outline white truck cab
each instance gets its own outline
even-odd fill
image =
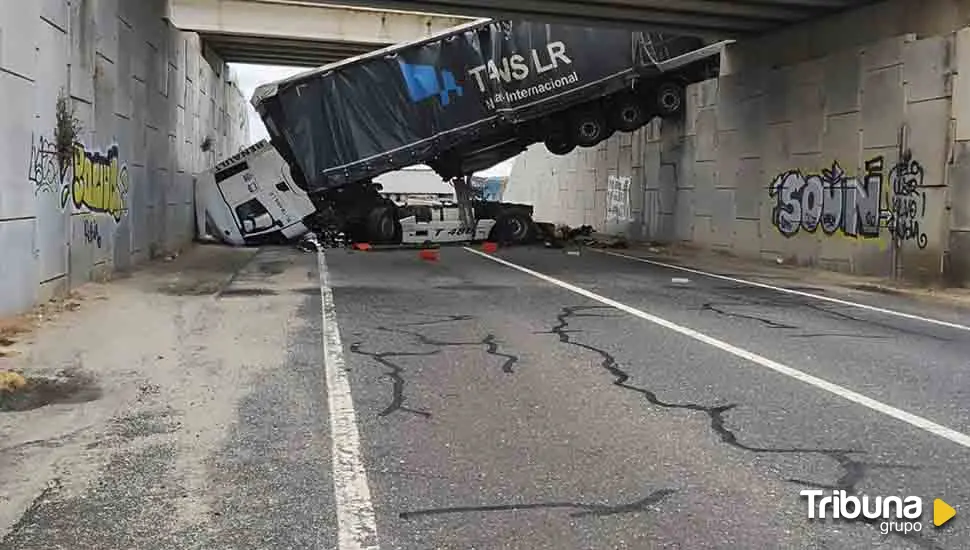
[[[289,241],[309,231],[304,220],[316,210],[308,195],[293,182],[289,167],[273,146],[265,139],[200,174],[197,179],[195,191],[197,232],[200,240],[217,239],[231,245],[240,246],[260,244],[276,239]]]
[[[401,226],[402,243],[421,244],[427,242],[442,243],[486,240],[494,227],[496,219],[476,219],[471,226],[465,225],[461,219],[458,203],[449,201],[422,199],[409,199],[398,203],[400,215],[399,222]]]

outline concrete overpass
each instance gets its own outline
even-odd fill
[[[443,16],[395,10],[339,6],[318,2],[283,0],[169,0],[168,15],[174,26],[182,30],[199,33],[205,45],[228,62],[302,66],[318,66],[382,48],[392,44],[421,38],[470,21],[464,16]]]
[[[342,4],[378,8],[448,14],[456,16],[528,19],[584,25],[597,24],[633,26],[647,30],[706,37],[714,39],[735,38],[768,32],[786,26],[819,18],[868,3],[874,0],[340,0]],[[324,3],[318,0],[310,0],[311,3]]]

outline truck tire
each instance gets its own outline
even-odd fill
[[[623,132],[631,132],[643,126],[648,119],[646,107],[640,99],[632,95],[624,94],[613,103],[610,108],[610,124],[616,129]]]
[[[656,106],[658,114],[663,117],[668,117],[677,114],[682,110],[684,103],[684,87],[675,82],[663,82],[656,90],[655,94]]]
[[[600,109],[596,108],[589,108],[577,111],[571,118],[571,141],[581,147],[591,147],[596,145],[608,137],[611,134],[608,122]]]
[[[564,136],[557,135],[548,137],[544,140],[544,144],[547,150],[553,155],[562,156],[569,154],[576,148],[576,144],[572,142]]]
[[[387,206],[380,206],[373,209],[368,216],[368,234],[372,242],[386,244],[396,244],[401,238],[402,228],[396,217],[394,208]]]
[[[517,244],[523,244],[533,240],[535,233],[535,227],[533,221],[529,215],[524,212],[512,210],[501,214],[497,217],[496,222],[489,236],[489,240],[497,242]]]

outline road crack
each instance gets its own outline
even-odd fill
[[[436,348],[435,350],[422,352],[414,351],[399,351],[395,350],[383,352],[363,351],[363,342],[355,342],[349,347],[352,353],[368,357],[387,368],[385,375],[392,380],[392,396],[390,404],[377,415],[383,417],[396,412],[404,412],[427,418],[433,417],[429,411],[411,408],[404,405],[407,400],[405,393],[406,380],[403,375],[405,368],[393,360],[397,358],[418,357],[427,357],[439,354],[447,347],[483,347],[486,354],[504,359],[501,370],[506,373],[513,374],[513,365],[519,361],[518,356],[502,352],[497,337],[492,333],[478,341],[458,342],[441,341],[420,332],[398,328],[379,326],[378,331],[401,334],[415,339],[419,344]],[[400,324],[404,327],[424,327],[471,320],[475,318],[469,315],[449,315],[424,321]]]
[[[570,514],[571,517],[595,516],[602,517],[647,511],[649,507],[659,503],[677,491],[665,488],[653,492],[647,496],[634,502],[614,506],[599,504],[592,504],[572,502],[551,502],[507,504],[484,506],[473,506],[427,509],[408,512],[402,512],[398,515],[403,519],[410,519],[423,516],[454,514],[478,512],[500,512],[545,509],[571,509],[578,510]]]
[[[415,339],[420,343],[428,346],[441,348],[452,347],[471,347],[484,346],[484,350],[486,354],[504,359],[502,366],[502,371],[508,374],[514,374],[513,366],[519,361],[518,356],[502,352],[497,337],[490,333],[480,340],[476,341],[453,342],[438,340],[427,335],[419,332],[381,326],[376,330],[401,334],[410,336]],[[402,325],[405,326],[416,326],[414,325]]]
[[[425,357],[438,354],[439,350],[428,352],[368,352],[361,349],[362,343],[356,342],[350,345],[350,352],[360,355],[369,357],[389,369],[384,375],[392,380],[392,396],[390,404],[377,415],[381,418],[398,411],[412,414],[426,418],[431,418],[432,414],[428,411],[410,408],[403,405],[406,401],[405,392],[406,382],[402,375],[404,368],[390,359],[392,358],[415,357]]]
[[[833,485],[789,478],[787,482],[809,487],[844,491],[848,494],[858,494],[858,486],[870,470],[878,468],[905,469],[919,469],[915,466],[895,464],[872,463],[856,459],[851,456],[865,453],[859,450],[788,447],[764,447],[743,443],[736,432],[728,427],[725,415],[739,405],[735,403],[712,406],[690,403],[676,403],[663,401],[654,391],[629,384],[630,376],[620,365],[614,356],[606,350],[573,339],[571,335],[586,333],[582,330],[569,330],[571,318],[616,318],[614,316],[583,312],[598,311],[614,311],[611,306],[572,306],[563,308],[557,316],[557,324],[545,334],[557,335],[560,342],[589,351],[601,357],[600,366],[612,375],[614,385],[641,395],[652,405],[669,410],[685,410],[707,414],[711,429],[723,443],[735,448],[757,454],[803,454],[823,456],[836,462],[844,473]],[[936,548],[932,542],[914,534],[892,533],[924,547]],[[877,522],[861,516],[857,521],[878,526]]]
[[[764,317],[727,311],[720,305],[712,303],[706,303],[701,306],[701,311],[711,311],[724,316],[752,320],[762,323],[771,328],[788,329],[798,329],[799,327],[778,322]]]

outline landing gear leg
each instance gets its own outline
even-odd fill
[[[456,192],[456,199],[458,204],[459,214],[463,228],[470,230],[474,227],[475,223],[474,211],[471,202],[474,193],[472,185],[472,176],[469,175],[461,177],[457,177],[451,180]]]

